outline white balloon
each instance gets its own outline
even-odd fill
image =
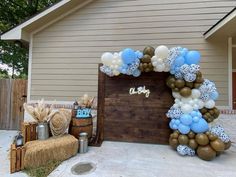
[[[201,94],[201,92],[197,89],[192,89],[192,93],[191,94],[192,98],[199,98]]]
[[[196,104],[194,104],[193,106],[193,110],[194,108],[195,110],[199,109],[199,106]]]
[[[158,58],[166,59],[168,56],[169,50],[166,46],[162,45],[158,46],[155,50],[155,54],[157,57]]]
[[[175,104],[176,102],[177,104],[181,102],[180,101],[177,97],[175,100]]]
[[[195,102],[193,103],[198,104],[199,100],[199,99],[196,98],[192,100]]]
[[[198,105],[199,109],[202,109],[204,106],[204,102],[203,101],[199,99],[198,101]]]
[[[157,57],[155,56],[154,56],[151,58],[151,62],[157,61]]]
[[[121,73],[119,71],[115,70],[113,70],[113,74],[116,76],[117,76]]]
[[[165,67],[164,63],[156,66],[157,70],[157,71],[162,72],[163,71]]]
[[[182,103],[181,101],[179,104],[180,107],[184,105],[183,101]]]
[[[191,104],[188,102],[192,101],[191,97],[186,97],[188,98],[182,97],[181,101],[184,103]]]
[[[156,62],[158,63],[158,65],[164,64],[163,63],[163,59],[161,58],[157,58]]]
[[[107,66],[110,66],[112,62],[113,56],[113,54],[109,52],[106,52],[102,54],[101,59],[102,63]]]
[[[193,111],[193,107],[191,105],[187,104],[183,104],[181,107],[182,112],[185,114],[187,114]]]
[[[215,105],[215,101],[211,99],[205,102],[205,107],[209,109],[213,108]]]
[[[179,103],[178,105],[177,103],[172,106],[175,108],[179,108]]]
[[[189,104],[193,106],[194,105],[194,101],[191,99],[189,102]]]
[[[153,67],[154,66],[157,66],[158,65],[157,61],[156,61],[152,62]]]
[[[178,93],[180,92],[174,92],[173,90],[172,95],[175,99],[176,98],[180,99],[181,97],[182,96]]]

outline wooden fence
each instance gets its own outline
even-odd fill
[[[10,79],[1,79],[0,82],[0,129],[9,130],[20,130],[20,126],[22,121],[23,121],[24,115],[23,103],[26,101],[27,89],[27,80],[18,79],[14,80]]]

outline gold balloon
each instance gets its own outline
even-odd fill
[[[215,135],[210,133],[208,136],[209,140],[212,141],[216,140],[218,137]]]
[[[178,140],[179,144],[184,145],[188,145],[189,139],[187,135],[181,135],[183,134],[179,135]]]
[[[203,114],[207,113],[208,112],[207,108],[203,108],[199,110],[201,111],[200,112]]]
[[[193,88],[194,84],[193,82],[187,82],[186,80],[185,84],[187,87],[192,88]]]
[[[188,137],[192,139],[193,138],[195,137],[195,133],[191,131],[188,133]]]
[[[150,55],[145,54],[141,60],[141,62],[146,63],[150,63],[151,62],[151,58]]]
[[[223,140],[222,142],[219,138],[215,140],[210,142],[211,147],[216,151],[224,151],[225,147],[224,142],[223,144]]]
[[[175,149],[176,149],[179,144],[177,139],[173,138],[174,139],[170,138],[169,141],[170,146]]]
[[[144,69],[147,68],[148,64],[147,63],[143,63],[143,67]]]
[[[201,84],[199,83],[194,83],[194,88],[199,88]]]
[[[225,150],[229,149],[231,146],[231,141],[228,142],[223,144],[225,144]]]
[[[151,56],[151,57],[154,56],[155,49],[154,48],[150,46],[146,46],[143,51],[144,56],[146,54],[147,54]]]
[[[200,133],[201,134],[197,134],[195,138],[197,143],[198,143],[198,144],[203,146],[208,144],[209,142],[208,136],[206,134]]]
[[[199,157],[200,158],[207,161],[213,160],[216,156],[216,151],[213,150],[210,145],[205,145],[207,146],[198,146],[197,151],[197,153]]]
[[[184,97],[189,97],[191,94],[191,89],[189,87],[185,87],[180,90],[180,95]]]
[[[185,81],[181,79],[177,79],[176,81],[175,79],[175,86],[178,88],[183,88],[185,85]]]
[[[172,134],[173,138],[178,138],[179,134],[176,132],[175,132]]]
[[[190,139],[189,142],[189,144],[188,144],[190,148],[195,149],[199,146],[198,145],[195,139]]]

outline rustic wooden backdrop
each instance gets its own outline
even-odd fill
[[[17,79],[16,80],[10,79],[1,79],[0,82],[0,129],[11,130],[19,130],[20,128],[21,122],[23,121],[24,115],[23,103],[26,101],[27,89],[27,80]]]
[[[98,103],[98,128],[97,135],[100,137],[96,140],[98,144],[105,140],[136,142],[150,143],[167,144],[168,142],[169,135],[171,131],[168,125],[169,121],[165,114],[173,104],[173,98],[171,94],[171,90],[165,84],[167,78],[169,74],[165,73],[149,72],[151,73],[142,73],[140,77],[127,76],[123,75],[116,77],[109,77],[99,71]],[[132,86],[136,88],[140,86],[144,86],[151,91],[149,98],[146,98],[144,94],[138,95],[129,95],[129,90]]]

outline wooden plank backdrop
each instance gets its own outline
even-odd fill
[[[0,82],[0,129],[11,130],[19,130],[24,117],[23,103],[26,101],[27,89],[27,80],[18,79],[14,80],[10,79],[1,79]]]
[[[169,135],[171,131],[169,127],[169,121],[165,114],[173,104],[174,100],[172,96],[171,91],[166,85],[166,80],[170,73],[156,73],[158,72],[143,73],[138,77],[122,75],[117,77],[109,77],[99,71],[98,96],[98,116],[97,143],[100,144],[103,140],[122,141],[133,142],[150,143],[167,144],[168,142]],[[136,88],[140,86],[144,86],[150,90],[150,95],[147,99],[144,94],[129,95],[130,88]]]

